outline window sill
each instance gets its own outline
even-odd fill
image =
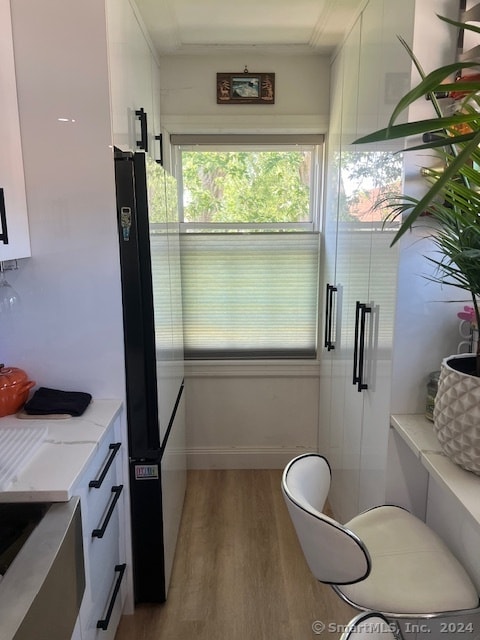
[[[305,360],[260,360],[256,361],[248,360],[233,360],[185,361],[185,374],[187,378],[200,377],[219,377],[223,378],[228,377],[299,377],[318,378],[320,372],[319,361],[314,359],[309,361]]]

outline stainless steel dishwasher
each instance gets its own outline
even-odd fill
[[[0,582],[0,640],[70,640],[80,608],[85,586],[85,577],[81,520],[80,499],[75,497],[68,502],[42,505],[28,504],[12,507],[16,511],[24,509],[27,514],[29,509],[34,513],[33,523],[24,531],[19,533],[18,542],[14,540],[6,554],[11,556],[4,575]],[[0,530],[2,523],[6,532],[8,524],[8,508],[0,516]]]

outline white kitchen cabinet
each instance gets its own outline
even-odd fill
[[[148,149],[148,153],[153,159],[158,158],[158,143],[155,139],[155,135],[159,134],[159,106],[160,98],[158,66],[149,41],[145,33],[142,21],[135,6],[127,0],[106,0],[107,12],[110,85],[111,93],[113,137],[114,144],[123,151],[135,151]],[[146,118],[145,140],[142,141],[142,118]]]
[[[324,292],[327,284],[335,287],[334,304],[331,312],[332,342],[322,353],[320,398],[319,444],[332,464],[333,478],[330,500],[336,516],[343,520],[384,501],[390,404],[390,380],[396,284],[396,250],[389,247],[394,230],[382,228],[381,211],[370,209],[383,189],[390,186],[391,177],[383,178],[383,169],[392,158],[390,147],[352,144],[356,138],[383,126],[393,107],[390,85],[409,77],[410,63],[392,32],[399,33],[408,41],[412,36],[412,1],[394,9],[383,0],[370,0],[350,32],[332,66],[332,128],[329,135],[329,155],[331,159],[327,181],[327,210],[325,226]],[[399,182],[401,177],[401,163],[397,161]],[[363,314],[365,331],[362,340],[361,329]]]
[[[125,493],[122,458],[123,454],[118,419],[110,428],[94,458],[83,472],[79,481],[77,491],[81,498],[82,519],[86,582],[85,592],[80,612],[80,627],[82,640],[109,640],[114,638],[126,598],[126,551],[125,534],[126,528],[124,498]]]
[[[12,32],[11,23],[10,0],[0,0],[0,112],[2,116],[0,123],[0,261],[15,259],[31,256],[27,211],[23,161],[17,98],[17,93]]]
[[[151,132],[151,149],[149,149],[150,155],[155,161],[160,162],[165,166],[163,162],[163,144],[161,138],[162,131],[161,126],[160,98],[161,94],[160,77],[159,67],[155,58],[152,55],[150,59],[151,77],[152,101],[152,115],[150,125],[149,127]]]
[[[0,494],[0,502],[67,502],[76,495],[80,498],[85,574],[85,587],[79,615],[71,640],[113,640],[127,594],[127,581],[124,573],[117,595],[114,599],[115,585],[120,577],[119,568],[129,564],[126,540],[129,526],[125,508],[125,490],[119,488],[125,483],[126,453],[122,431],[122,414],[120,401],[95,398],[82,416],[62,419],[19,419],[14,415],[1,418],[1,428],[45,432],[36,454],[25,464],[21,465],[12,481]],[[97,627],[97,621],[110,617],[106,630]]]

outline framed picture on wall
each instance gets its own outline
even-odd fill
[[[275,73],[252,73],[245,71],[237,73],[217,73],[217,104],[274,104],[275,100]]]

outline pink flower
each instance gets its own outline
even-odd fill
[[[477,322],[476,321],[475,311],[473,307],[468,306],[464,306],[464,310],[457,313],[457,317],[463,320],[473,323]]]

